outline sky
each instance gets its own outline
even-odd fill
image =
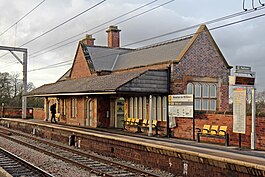
[[[171,0],[137,0],[106,0],[99,5],[53,30],[50,30],[85,10],[94,6],[103,0],[32,0],[14,1],[0,0],[0,46],[19,47],[27,48],[28,52],[28,82],[32,82],[37,87],[49,83],[56,82],[71,66],[79,40],[83,39],[86,34],[92,34],[95,39],[95,45],[107,46],[107,35],[105,31],[110,25],[117,25],[121,30],[121,47],[135,48],[169,40],[193,33],[197,30],[196,28],[186,31],[169,35],[140,43],[132,45],[127,45],[135,42],[181,29],[206,22],[224,16],[244,11],[242,7],[243,0],[196,0]],[[245,66],[251,66],[252,71],[256,72],[256,86],[259,92],[265,90],[265,82],[262,77],[265,73],[265,16],[241,23],[216,29],[210,31],[220,49],[230,66],[242,65]],[[0,72],[18,73],[22,76],[22,66],[8,51],[0,51]],[[207,25],[209,29],[233,22],[265,13],[265,8],[261,8],[251,13],[220,22],[214,23]],[[150,2],[154,2],[147,6],[123,17],[108,23],[106,22]],[[252,9],[252,0],[245,0],[245,8]],[[42,3],[27,16],[17,23],[18,20],[39,4]],[[260,7],[259,1],[255,0],[254,7]],[[64,42],[64,40],[76,35],[81,34],[70,40]],[[22,53],[15,54],[22,59]],[[132,17],[143,12],[143,14],[133,18]],[[166,4],[158,8],[154,8],[165,3]],[[6,31],[12,24],[13,27]],[[259,0],[264,4],[265,0]],[[63,63],[60,65],[54,65],[57,63]],[[37,39],[27,43],[37,37]]]

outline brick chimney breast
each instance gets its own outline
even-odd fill
[[[120,47],[120,38],[119,34],[121,30],[117,28],[119,27],[115,26],[109,26],[109,27],[106,31],[108,34],[108,47],[112,48],[116,48]]]
[[[82,41],[82,43],[86,45],[93,46],[94,46],[94,40],[96,39],[91,36],[93,35],[88,34],[87,33],[85,37]]]

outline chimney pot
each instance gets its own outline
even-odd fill
[[[82,40],[83,44],[91,46],[94,46],[94,42],[95,38],[91,37],[93,36],[89,34],[86,34],[85,38]]]
[[[113,48],[120,47],[120,38],[119,34],[121,30],[117,28],[119,27],[112,25],[105,31],[108,33],[108,47]]]

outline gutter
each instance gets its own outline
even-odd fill
[[[88,92],[84,93],[63,93],[47,94],[43,94],[29,95],[25,97],[46,97],[61,96],[75,96],[90,95],[103,95],[116,94],[116,92]]]

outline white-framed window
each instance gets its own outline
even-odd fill
[[[145,95],[143,98],[143,119],[147,119],[146,114],[148,113],[146,112],[147,102]]]
[[[129,112],[129,117],[133,117],[133,97],[130,97],[129,106],[130,111]]]
[[[72,98],[71,103],[71,111],[72,109],[71,114],[72,112],[71,116],[72,114],[72,118],[76,118],[77,116],[77,99],[76,98]]]
[[[62,114],[65,115],[66,115],[66,99],[62,99]]]
[[[156,112],[157,106],[157,101],[155,96],[152,96],[152,114],[151,115],[153,120],[156,120],[157,118]]]
[[[139,109],[138,116],[141,120],[143,116],[143,104],[142,97],[139,97],[138,101],[139,99]]]
[[[217,88],[216,83],[197,82],[187,83],[187,93],[190,94],[194,94],[195,98],[194,100],[195,102],[195,110],[199,110],[208,111],[208,110],[212,111],[216,111],[217,93]]]
[[[194,93],[193,89],[194,91],[194,85],[192,83],[188,83],[187,86],[187,94],[193,94]]]
[[[150,118],[145,116],[147,116],[147,99],[149,99],[145,96],[140,96],[142,97],[130,97],[129,100],[129,117],[133,118],[148,119]],[[167,98],[166,96],[160,97],[162,96],[152,96],[152,111],[151,116],[152,114],[152,119],[160,121],[166,121],[167,119]]]
[[[157,120],[160,121],[162,120],[162,116],[161,118],[162,114],[162,109],[161,108],[162,104],[161,100],[161,96],[158,96],[157,99]]]
[[[134,97],[134,107],[133,105],[134,109],[134,112],[133,117],[138,118],[138,98],[136,97]]]
[[[162,106],[163,104],[162,108],[163,106],[163,110],[162,113],[163,111],[162,121],[167,121],[167,97],[165,96],[164,95],[163,99],[162,103],[163,102]]]

